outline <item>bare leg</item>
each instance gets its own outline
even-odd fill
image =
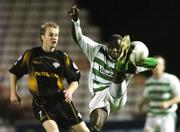
[[[46,132],[59,132],[58,126],[56,122],[53,120],[48,120],[46,121],[41,125],[45,128]]]
[[[100,132],[102,129],[104,125],[107,118],[108,113],[107,112],[104,108],[98,108],[94,110],[93,110],[90,115],[91,130],[91,132]]]
[[[76,132],[90,132],[90,131],[86,125],[85,122],[82,121],[82,122],[76,125],[72,126],[72,127],[75,131]]]

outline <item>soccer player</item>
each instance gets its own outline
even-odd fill
[[[176,117],[177,103],[180,103],[180,84],[179,80],[175,75],[165,72],[165,59],[161,56],[157,56],[158,65],[152,71],[152,76],[151,76],[147,79],[145,84],[143,97],[139,105],[139,112],[141,112],[143,105],[146,104],[148,105],[148,108],[146,121],[144,129],[145,132],[154,132],[158,130],[160,132],[175,132],[176,121]]]
[[[17,81],[26,74],[29,74],[29,79],[28,83],[29,85],[29,89],[33,97],[33,102],[32,104],[35,117],[39,120],[44,128],[48,132],[59,132],[61,128],[65,128],[72,127],[75,131],[80,132],[90,132],[83,120],[80,114],[76,109],[72,101],[72,95],[78,87],[80,77],[80,73],[78,69],[75,64],[67,54],[62,51],[56,50],[57,45],[58,41],[60,28],[56,23],[52,22],[48,22],[41,26],[40,31],[40,37],[42,44],[42,46],[26,50],[22,56],[17,60],[10,70],[10,102],[13,104],[22,104],[22,101],[18,92],[17,87]],[[65,89],[63,82],[65,78],[69,85]]]
[[[74,39],[81,48],[88,58],[90,62],[91,67],[89,73],[89,82],[88,86],[92,96],[91,100],[89,104],[90,112],[90,116],[91,132],[97,132],[101,131],[103,127],[108,115],[109,115],[110,111],[118,111],[121,107],[125,105],[127,98],[127,87],[128,81],[132,76],[134,74],[147,69],[148,68],[154,68],[156,65],[156,60],[152,58],[147,58],[143,59],[140,63],[130,62],[130,57],[131,53],[134,53],[134,49],[137,43],[134,42],[130,43],[130,37],[127,35],[122,38],[120,35],[116,34],[110,36],[106,44],[101,44],[94,41],[88,37],[82,34],[82,31],[80,25],[79,14],[79,10],[75,4],[68,12],[72,21],[73,28],[72,30]],[[138,67],[143,66],[145,67]]]

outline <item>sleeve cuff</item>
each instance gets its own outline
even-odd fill
[[[71,21],[76,25],[80,25],[80,20],[79,19],[76,21],[75,22],[72,18]]]

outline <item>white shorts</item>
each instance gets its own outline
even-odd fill
[[[90,114],[94,109],[99,108],[105,107],[107,110],[109,115],[110,111],[114,112],[120,110],[121,107],[124,106],[127,100],[127,96],[126,85],[124,82],[121,86],[123,89],[123,91],[126,91],[122,94],[124,95],[119,98],[115,99],[110,95],[109,88],[107,88],[101,91],[96,92],[94,96],[92,98],[89,104]]]
[[[176,122],[174,116],[170,115],[166,115],[168,116],[161,116],[151,117],[147,117],[145,124],[145,128],[143,129],[152,129],[154,130],[159,129],[159,132],[175,132],[175,128]]]

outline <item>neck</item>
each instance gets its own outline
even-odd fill
[[[162,78],[160,77],[164,74],[154,74],[154,77],[157,79]]]
[[[46,52],[52,52],[56,49],[54,48],[49,48],[42,46],[42,49]]]

